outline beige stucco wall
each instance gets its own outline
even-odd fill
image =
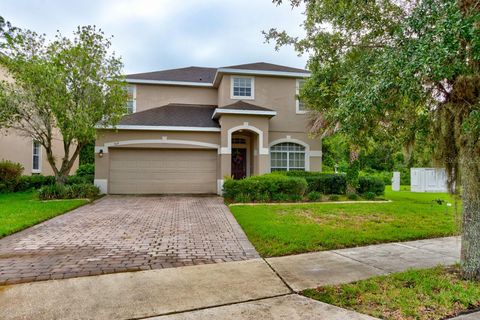
[[[23,175],[28,175],[32,174],[33,153],[33,141],[31,138],[25,137],[14,131],[11,130],[7,131],[0,131],[0,159],[8,160],[22,164],[24,168]],[[40,174],[45,175],[53,175],[53,171],[49,163],[48,163],[45,149],[42,147],[40,167]],[[57,168],[59,167],[64,155],[62,141],[57,137],[53,143],[53,152],[56,158],[57,164]],[[78,156],[70,173],[73,175],[78,167]],[[73,149],[72,147],[71,153],[73,153]]]
[[[160,85],[156,85],[136,84],[136,110],[137,112],[166,105],[170,103],[198,104],[215,105],[217,104],[217,89],[213,88]]]
[[[296,78],[253,76],[254,80],[254,99],[244,100],[246,102],[275,110],[278,114],[270,120],[270,131],[291,132],[306,132],[307,118],[305,114],[297,114],[296,109]],[[219,87],[218,100],[219,107],[234,103],[239,100],[234,100],[230,99],[231,79],[231,75],[224,75]]]

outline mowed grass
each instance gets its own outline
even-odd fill
[[[383,319],[392,320],[405,320],[415,319],[424,320],[441,319],[454,316],[463,311],[480,308],[480,283],[461,279],[458,267],[445,268],[438,267],[433,269],[421,270],[415,270],[384,276],[377,277],[355,283],[336,286],[329,286],[306,290],[302,292],[305,296],[331,304]]]
[[[71,210],[89,202],[88,200],[84,199],[63,200],[53,201],[40,201],[34,192],[23,192],[21,193],[16,193],[0,194],[0,238],[21,230]]]
[[[449,236],[458,234],[458,219],[461,209],[459,204],[456,212],[453,199],[447,194],[439,193],[414,193],[407,191],[393,192],[387,188],[385,198],[393,201],[389,203],[382,203],[334,204],[330,203],[277,205],[242,205],[229,207],[233,214],[259,253],[265,257],[277,256],[307,252],[328,250],[388,242]],[[438,199],[450,202],[453,206],[447,206],[446,202],[441,204],[436,203]]]

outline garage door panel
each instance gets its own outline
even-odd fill
[[[110,154],[110,165],[109,192],[115,194],[140,193],[144,194],[167,193],[216,193],[216,180],[217,154],[216,150],[182,149],[111,149]]]

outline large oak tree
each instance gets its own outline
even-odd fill
[[[100,122],[106,125],[115,125],[123,114],[127,96],[125,91],[121,60],[110,52],[111,42],[101,31],[92,26],[78,27],[70,39],[58,33],[51,41],[47,41],[44,35],[14,27],[0,19],[0,63],[7,71],[13,81],[0,81],[0,128],[11,129],[40,143],[46,149],[47,159],[55,174],[58,183],[64,183],[82,148],[95,139],[95,126]],[[53,149],[54,141],[59,138],[63,141],[63,157],[58,160]]]
[[[448,172],[450,191],[455,192],[461,187],[463,204],[462,221],[462,266],[464,276],[469,279],[480,279],[480,1],[470,0],[290,0],[291,6],[306,6],[304,26],[306,33],[304,38],[291,37],[287,32],[272,29],[265,33],[267,40],[275,40],[278,46],[293,44],[299,52],[309,54],[309,67],[313,74],[300,94],[312,110],[312,131],[321,134],[339,133],[346,137],[352,145],[361,146],[371,137],[380,136],[410,146],[419,134],[428,136],[435,142],[437,159],[443,163]],[[282,4],[282,0],[273,0],[277,4]]]

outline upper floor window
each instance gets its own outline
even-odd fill
[[[300,114],[306,113],[308,111],[304,102],[300,100],[298,96],[299,96],[301,88],[304,86],[306,80],[300,79],[297,80],[296,91],[296,112]]]
[[[252,77],[248,77],[232,76],[231,85],[231,99],[254,99],[254,78]]]
[[[289,171],[296,170],[305,171],[305,147],[299,144],[290,142],[285,142],[274,145],[270,148],[271,162],[271,171]]]
[[[136,86],[134,85],[129,85],[126,87],[127,95],[128,95],[126,107],[126,113],[129,114],[134,113],[136,110]]]
[[[33,142],[32,153],[32,172],[34,173],[38,173],[42,170],[40,168],[41,158],[41,146],[39,142],[35,141]]]

